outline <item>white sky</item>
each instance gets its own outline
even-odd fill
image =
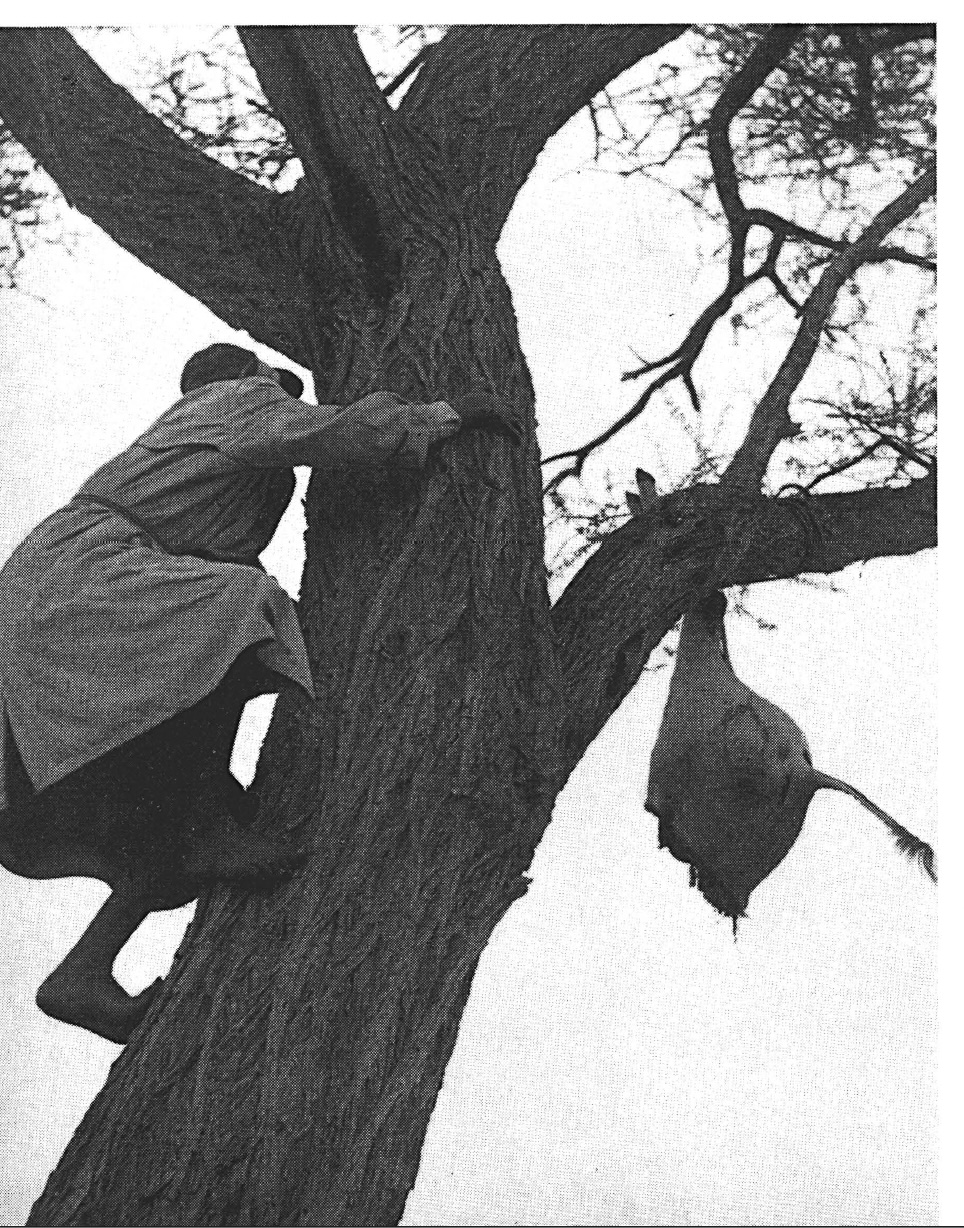
[[[894,853],[880,825],[848,799],[819,795],[795,849],[755,895],[738,940],[687,883],[686,868],[656,848],[655,821],[643,809],[647,762],[669,681],[666,669],[645,677],[592,748],[567,788],[534,862],[532,890],[510,911],[483,957],[431,1127],[406,1223],[923,1224],[935,1222],[935,890]],[[27,286],[47,301],[0,294],[0,557],[174,399],[179,366],[194,348],[234,335],[203,309],[91,230],[70,259],[55,249],[37,256]],[[578,123],[557,139],[520,198],[500,246],[535,381],[544,447],[576,442],[625,407],[627,392],[618,382],[632,344],[659,350],[673,310],[690,315],[701,306],[694,237],[665,193],[642,181],[570,172],[584,152]],[[852,568],[837,578],[842,594],[780,583],[755,588],[751,607],[779,628],[766,634],[742,619],[731,625],[732,657],[745,680],[791,712],[807,732],[818,767],[852,781],[923,838],[934,839],[936,815],[936,564],[932,553]],[[37,984],[73,943],[106,891],[96,883],[27,883],[0,872],[0,1032],[6,1057],[0,1077],[0,1222],[20,1223],[117,1052],[116,1046],[44,1018],[31,1004]],[[147,922],[121,959],[121,979],[133,990],[165,971],[186,921],[187,910]],[[301,566],[301,509],[293,504],[265,561],[293,592]],[[238,771],[248,777],[268,704],[260,700],[237,756]],[[712,376],[721,404],[749,358],[722,352]],[[652,461],[644,431],[611,464],[626,472]]]

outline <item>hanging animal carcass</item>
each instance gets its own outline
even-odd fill
[[[820,788],[832,789],[851,795],[886,825],[900,851],[916,859],[933,879],[933,850],[849,784],[814,769],[806,739],[798,726],[784,711],[750,689],[735,675],[729,659],[724,624],[727,602],[723,593],[713,592],[684,617],[667,704],[651,759],[646,808],[658,818],[659,845],[690,866],[690,880],[717,911],[733,919],[734,931],[754,889],[779,865],[798,837],[811,799]]]

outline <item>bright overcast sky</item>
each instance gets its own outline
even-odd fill
[[[739,940],[687,884],[687,869],[656,848],[655,820],[643,810],[647,763],[669,681],[667,669],[647,674],[593,747],[567,787],[534,862],[534,886],[501,923],[483,959],[432,1123],[405,1221],[412,1224],[925,1224],[935,1222],[935,890],[894,852],[881,826],[848,799],[819,795],[795,849],[753,897]],[[124,446],[175,399],[177,374],[187,354],[212,340],[239,339],[212,316],[93,230],[81,226],[75,255],[41,250],[24,270],[26,295],[0,294],[0,469],[0,561],[35,523],[67,499],[92,469]],[[589,126],[579,119],[556,140],[519,199],[500,246],[536,386],[544,447],[577,442],[627,405],[620,379],[635,345],[652,351],[701,306],[696,231],[667,192],[644,182],[582,171]],[[742,618],[731,625],[732,656],[743,679],[789,710],[806,731],[818,767],[849,780],[927,840],[936,832],[936,567],[933,552],[854,567],[834,578],[840,591],[782,583],[753,589],[751,608],[778,628],[766,633]],[[36,987],[81,932],[106,891],[98,883],[27,883],[0,872],[0,1035],[0,1223],[20,1223],[117,1052],[115,1046],[43,1017],[31,1004]],[[187,910],[148,921],[121,958],[121,979],[133,990],[164,973],[188,916]],[[294,503],[264,561],[293,592],[301,567],[301,508]],[[721,407],[757,362],[749,343],[745,355],[721,350],[717,369],[701,373]],[[635,434],[609,462],[616,472],[656,466],[657,427]],[[263,700],[249,716],[236,763],[247,779],[269,704]]]

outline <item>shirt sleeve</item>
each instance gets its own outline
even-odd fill
[[[252,467],[293,467],[333,468],[344,463],[392,463],[404,468],[424,467],[428,448],[457,432],[461,422],[458,413],[444,401],[427,404],[407,403],[390,392],[375,392],[346,407],[312,405],[290,397],[271,380],[258,377],[238,382],[230,413],[230,429],[225,433],[222,449],[236,459]]]

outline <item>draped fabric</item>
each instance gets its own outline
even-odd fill
[[[312,696],[311,669],[292,600],[272,577],[249,561],[267,546],[294,492],[293,464],[332,469],[346,464],[385,463],[414,467],[424,464],[428,447],[458,430],[459,416],[445,403],[409,406],[390,393],[375,393],[348,407],[314,406],[292,399],[266,377],[207,385],[181,399],[121,454],[99,469],[78,491],[79,498],[44,520],[10,556],[0,574],[0,810],[5,806],[6,738],[12,735],[34,787],[41,790],[206,697],[246,647],[256,644],[260,661]],[[81,500],[99,496],[131,512],[152,530],[150,535],[115,510]]]

